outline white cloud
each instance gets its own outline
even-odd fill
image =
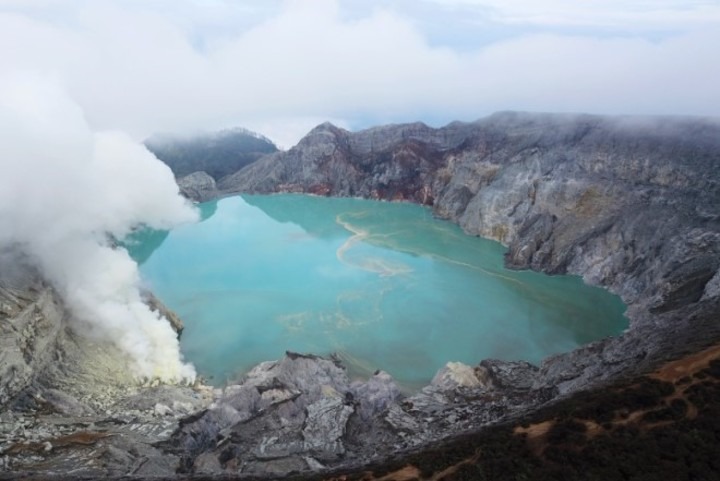
[[[628,28],[637,33],[649,29],[681,29],[697,26],[706,26],[717,25],[720,20],[720,3],[713,0],[592,0],[579,1],[567,0],[545,0],[541,2],[530,0],[423,0],[427,2],[447,7],[482,7],[492,12],[491,19],[497,22],[549,26],[604,27]]]
[[[215,2],[206,10],[191,0],[172,2],[123,2],[118,1],[78,2],[74,10],[66,11],[61,22],[33,13],[0,13],[0,71],[21,68],[53,73],[65,84],[95,128],[122,128],[139,138],[155,131],[200,130],[235,125],[258,128],[285,146],[299,137],[299,126],[327,118],[355,123],[364,118],[381,118],[390,121],[421,120],[424,115],[471,119],[502,109],[583,111],[602,113],[681,114],[720,115],[720,68],[711,49],[720,43],[716,2],[690,2],[682,10],[676,2],[592,2],[551,1],[541,4],[525,1],[426,0],[449,6],[463,4],[456,21],[464,21],[475,4],[490,8],[501,22],[580,24],[585,22],[635,24],[638,31],[679,23],[677,29],[657,40],[638,35],[600,36],[551,29],[519,31],[477,48],[458,50],[430,45],[411,3],[394,4],[392,11],[379,2],[349,16],[344,3],[331,0],[294,0],[258,9],[255,2]],[[207,12],[193,21],[191,12]],[[223,32],[217,35],[209,25],[216,25]]]

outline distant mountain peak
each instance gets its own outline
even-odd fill
[[[263,135],[242,127],[233,127],[211,132],[203,132],[180,134],[164,133],[153,135],[144,142],[148,149],[171,168],[176,177],[180,178],[195,172],[204,171],[214,179],[218,180],[235,172],[255,161],[264,155],[279,151],[275,143]]]
[[[342,128],[337,126],[329,121],[325,121],[312,129],[307,135],[310,135],[314,133],[323,132],[327,132],[329,131],[333,133],[349,133],[348,131]]]
[[[275,143],[270,139],[262,134],[248,129],[243,127],[231,127],[204,134],[211,137],[220,138],[224,138],[232,136],[241,135],[246,135],[273,145],[277,147]]]

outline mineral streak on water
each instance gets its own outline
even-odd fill
[[[258,362],[282,357],[286,350],[322,354],[338,353],[353,374],[366,375],[383,368],[408,387],[424,385],[448,360],[474,364],[485,358],[538,362],[550,354],[568,351],[599,338],[620,333],[627,325],[622,300],[604,290],[584,285],[580,277],[550,276],[528,271],[510,271],[503,267],[504,248],[496,242],[465,235],[456,225],[433,218],[430,211],[417,205],[294,195],[234,196],[201,205],[204,220],[200,224],[182,226],[170,232],[144,231],[130,245],[131,254],[141,263],[143,277],[156,294],[186,322],[181,348],[201,373],[218,385],[235,378]]]

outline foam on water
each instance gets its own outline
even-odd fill
[[[415,205],[292,195],[238,196],[201,205],[205,220],[199,224],[183,226],[169,233],[145,232],[136,237],[139,243],[130,246],[131,254],[142,262],[141,273],[155,293],[182,317],[186,324],[181,345],[187,359],[193,361],[200,372],[219,384],[238,376],[258,362],[278,358],[287,350],[320,354],[337,353],[355,374],[368,374],[381,367],[410,387],[425,384],[448,360],[473,364],[485,358],[522,359],[537,362],[548,355],[569,350],[596,339],[620,333],[627,325],[622,301],[606,291],[584,285],[580,278],[508,270],[503,267],[504,248],[498,243],[466,235],[454,224],[434,219],[428,210]]]

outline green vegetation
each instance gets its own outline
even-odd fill
[[[262,156],[278,150],[272,141],[264,137],[244,129],[237,128],[210,134],[197,135],[192,137],[177,137],[166,135],[153,136],[145,141],[146,147],[162,161],[171,168],[175,176],[179,178],[197,171],[204,171],[216,180],[236,172],[245,166],[255,161]]]

